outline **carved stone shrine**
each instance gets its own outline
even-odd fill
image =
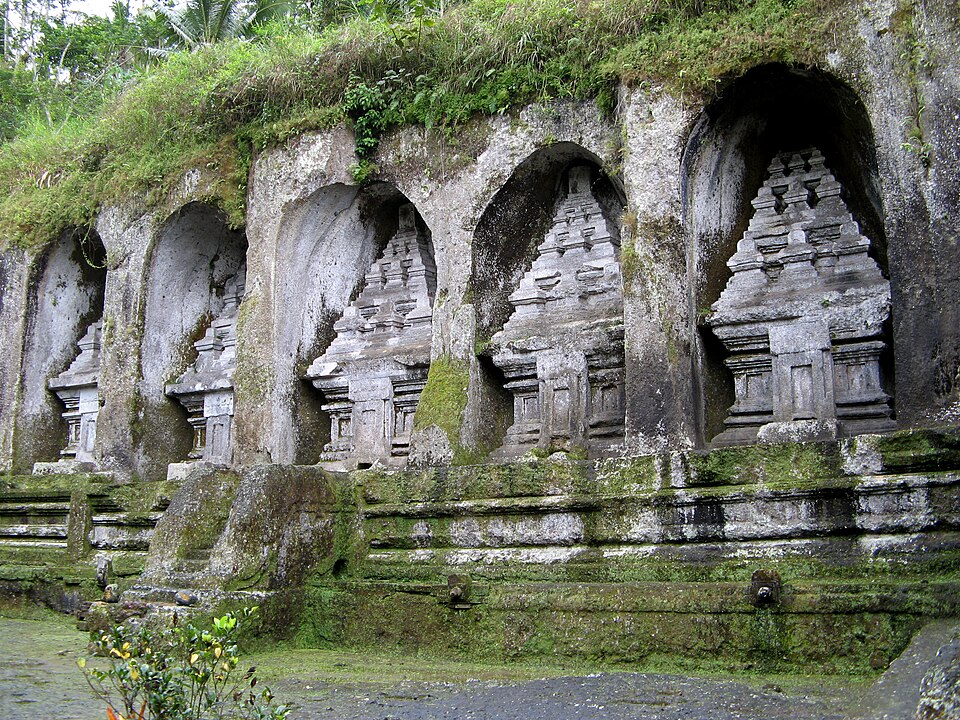
[[[769,175],[752,203],[755,213],[727,266],[734,272],[707,321],[730,354],[725,363],[734,374],[735,401],[725,422],[727,429],[713,440],[713,445],[823,439],[893,429],[889,398],[882,385],[880,357],[885,349],[884,324],[890,316],[890,286],[869,252],[871,241],[861,233],[842,196],[842,188],[815,149],[775,156],[769,167]]]
[[[326,351],[310,365],[305,377],[324,395],[323,408],[330,416],[330,441],[324,448],[320,462],[343,468],[367,467],[377,462],[389,466],[405,465],[413,426],[413,417],[428,373],[432,335],[432,307],[436,284],[436,270],[427,235],[418,225],[413,204],[400,207],[398,230],[365,275],[363,289],[334,325],[336,337]]]
[[[229,464],[233,454],[234,375],[236,367],[237,323],[238,308],[243,296],[245,281],[245,268],[241,267],[237,274],[228,281],[225,287],[223,311],[212,321],[201,339],[193,344],[199,354],[192,366],[165,389],[167,395],[176,399],[188,412],[188,421],[193,431],[193,445],[188,456],[190,460],[210,462],[216,464]]]
[[[93,462],[93,455],[99,406],[98,393],[102,321],[98,320],[90,325],[78,343],[80,351],[67,370],[48,381],[48,386],[64,404],[66,409],[63,415],[68,424],[67,446],[60,452],[62,457],[81,463]]]
[[[617,228],[608,221],[591,189],[591,168],[575,167],[569,171],[567,196],[559,205],[550,230],[538,248],[538,255],[509,300],[515,310],[501,331],[492,338],[494,363],[505,373],[507,389],[514,397],[514,420],[496,457],[511,458],[536,448],[547,451],[586,451],[590,456],[608,454],[622,444],[624,429],[624,370],[622,289]]]

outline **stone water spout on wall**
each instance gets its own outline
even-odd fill
[[[90,325],[78,343],[80,351],[67,370],[48,381],[48,386],[65,405],[66,411],[62,414],[68,425],[67,446],[60,452],[64,459],[78,463],[92,463],[99,407],[98,390],[102,321],[98,320]],[[62,463],[36,463],[35,472],[42,471],[46,466],[53,465],[62,468]]]
[[[775,156],[769,167],[769,175],[753,202],[754,216],[727,265],[734,273],[706,321],[731,355],[724,361],[734,375],[736,399],[725,422],[727,429],[713,440],[714,445],[745,443],[831,439],[840,436],[893,429],[889,399],[881,383],[880,355],[886,348],[882,329],[890,314],[890,286],[869,252],[871,241],[861,233],[842,196],[842,189],[817,149]]]
[[[241,268],[226,284],[223,310],[212,322],[201,339],[193,344],[199,354],[193,365],[174,382],[166,386],[165,393],[179,402],[189,413],[188,421],[193,430],[193,445],[189,455],[190,461],[202,461],[218,464],[229,464],[233,457],[234,375],[236,367],[237,323],[238,308],[244,293],[245,269]]]
[[[320,461],[336,468],[365,467],[377,462],[390,466],[404,465],[408,454],[414,414],[428,373],[432,335],[432,310],[436,272],[428,237],[418,226],[413,204],[400,207],[398,231],[388,242],[383,252],[365,274],[363,290],[334,325],[336,336],[326,352],[310,365],[305,377],[324,395],[323,409],[330,415],[330,441],[324,448]]]
[[[514,421],[495,457],[511,458],[536,448],[544,450],[586,451],[593,456],[609,453],[622,444],[624,429],[624,371],[622,282],[619,261],[619,233],[607,219],[591,189],[591,168],[581,165],[569,171],[567,196],[561,203],[534,262],[509,299],[515,310],[501,331],[492,337],[494,363],[503,371],[514,400]]]

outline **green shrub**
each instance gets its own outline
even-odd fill
[[[244,609],[239,616],[229,613],[213,620],[210,630],[174,623],[171,627],[156,629],[144,624],[139,626],[118,625],[95,641],[96,654],[106,657],[110,663],[106,669],[96,668],[83,657],[77,663],[95,695],[107,704],[107,716],[119,720],[283,720],[291,711],[287,706],[275,704],[269,689],[256,689],[255,667],[240,671],[237,644],[241,619],[250,619],[256,612],[256,607]]]

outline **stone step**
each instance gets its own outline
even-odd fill
[[[67,538],[67,528],[66,524],[50,524],[32,524],[10,525],[0,525],[0,538],[27,538],[31,537],[40,538]]]
[[[92,525],[97,526],[137,527],[144,528],[153,528],[163,516],[163,512],[156,512],[130,517],[125,513],[119,512],[115,513],[101,513],[93,515],[92,520]]]
[[[8,539],[0,537],[0,547],[9,548],[42,548],[63,549],[67,549],[67,542],[43,538],[31,539],[19,538],[21,539]]]
[[[69,513],[70,507],[70,502],[51,502],[47,501],[25,502],[18,498],[14,500],[0,500],[0,516],[13,515],[45,515],[54,514],[65,515]]]

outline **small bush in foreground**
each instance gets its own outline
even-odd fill
[[[83,657],[77,663],[95,695],[107,704],[107,720],[281,720],[289,715],[290,707],[276,703],[269,689],[258,689],[255,667],[240,671],[237,644],[241,621],[251,618],[256,612],[256,607],[243,610],[238,616],[231,613],[214,619],[210,629],[200,629],[191,624],[180,625],[175,621],[172,627],[158,629],[143,625],[136,627],[118,625],[94,642],[96,654],[106,657],[110,663],[106,669],[93,667]]]

